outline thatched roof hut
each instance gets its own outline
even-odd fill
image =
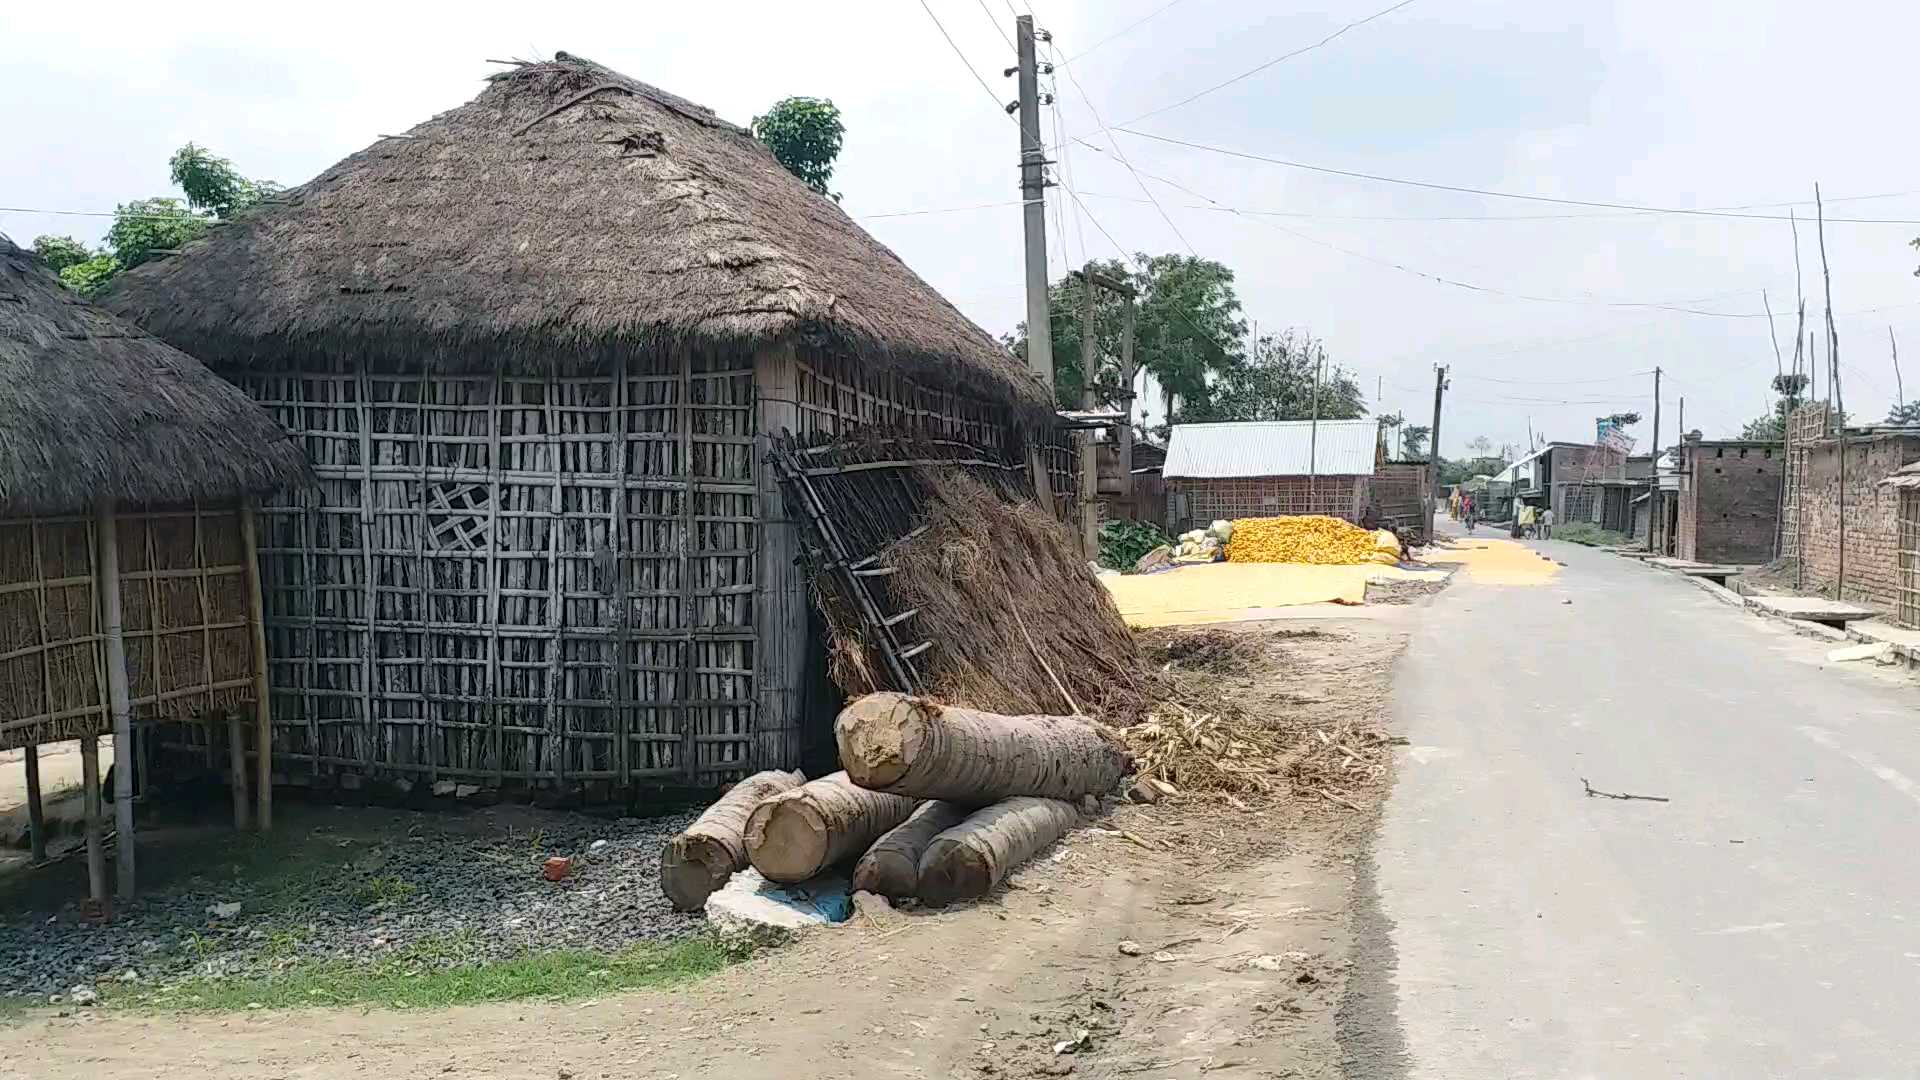
[[[65,289],[37,259],[0,235],[0,749],[23,748],[35,858],[46,857],[36,746],[78,738],[83,761],[91,899],[104,912],[108,894],[99,814],[97,738],[112,730],[117,770],[118,887],[130,896],[134,885],[131,789],[135,723],[226,717],[237,810],[246,818],[242,711],[255,713],[255,782],[263,825],[269,820],[270,729],[252,498],[310,479],[305,453],[257,403],[190,357]]]
[[[116,310],[220,369],[401,349],[437,370],[577,373],[594,368],[619,349],[665,350],[681,344],[753,348],[788,340],[833,349],[932,386],[958,390],[1043,415],[1051,406],[1023,365],[828,199],[787,173],[750,133],[695,103],[562,52],[551,62],[525,63],[491,77],[478,98],[342,160],[260,211],[187,246],[187,256],[149,263],[123,276],[109,302]]]
[[[302,439],[318,478],[313,491],[270,503],[263,513],[267,627],[274,668],[275,759],[316,771],[463,785],[616,788],[725,781],[757,768],[794,768],[813,740],[830,746],[824,646],[811,628],[793,506],[783,505],[768,454],[784,431],[803,441],[898,430],[972,459],[1070,468],[1071,452],[1053,447],[1051,398],[1017,361],[827,199],[789,174],[751,134],[685,99],[562,53],[493,75],[476,99],[361,151],[163,259],[121,275],[108,305],[235,380]]]
[[[67,290],[31,255],[0,235],[0,518],[87,511],[102,499],[144,505],[226,501],[270,491],[301,479],[308,472],[304,454],[281,427],[239,390],[190,357]]]

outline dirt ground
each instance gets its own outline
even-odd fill
[[[1156,806],[1123,805],[1036,860],[987,901],[943,911],[884,913],[755,958],[689,988],[562,1003],[528,1002],[460,1007],[428,1016],[384,1008],[185,1015],[79,1010],[66,1017],[35,1015],[0,1039],[0,1077],[45,1080],[175,1077],[402,1078],[464,1076],[503,1078],[881,1077],[938,1080],[955,1077],[1331,1077],[1341,1075],[1334,1020],[1346,988],[1350,887],[1387,784],[1384,752],[1361,760],[1316,733],[1377,731],[1409,608],[1395,608],[1387,618],[1240,624],[1164,634],[1232,635],[1241,641],[1183,641],[1196,678],[1217,685],[1250,712],[1281,725],[1307,756],[1348,763],[1339,777],[1301,771],[1282,794],[1225,801],[1184,796]]]

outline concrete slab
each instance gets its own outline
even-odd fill
[[[1851,623],[1846,627],[1849,638],[1868,644],[1884,643],[1890,645],[1893,653],[1910,665],[1920,664],[1920,630],[1906,628],[1878,619],[1871,619]]]
[[[831,872],[799,884],[783,885],[768,881],[752,868],[737,873],[705,902],[705,912],[712,930],[724,940],[739,941],[758,946],[779,945],[808,930],[829,927],[845,922],[853,912],[848,878]]]
[[[1855,604],[1817,597],[1754,595],[1747,598],[1748,605],[1768,614],[1837,626],[1850,622],[1871,619],[1878,615],[1878,611]]]
[[[1649,564],[1665,569],[1680,570],[1710,565],[1691,560],[1665,557],[1657,557],[1647,560]]]

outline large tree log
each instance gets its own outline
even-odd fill
[[[1037,715],[1007,716],[937,703],[892,692],[865,695],[842,710],[835,724],[840,758],[854,783],[875,790],[979,806],[1020,795],[1070,799],[1110,791],[1129,768],[1129,756],[1093,725],[1082,718]]]
[[[1061,800],[1033,797],[1014,797],[979,811],[934,838],[920,862],[918,887],[921,900],[936,905],[982,896],[1010,872],[1081,821],[1077,807]]]
[[[826,868],[862,854],[879,837],[907,819],[918,804],[917,799],[867,790],[853,784],[845,772],[836,772],[765,800],[751,812],[744,833],[747,855],[753,866],[768,880],[787,883],[804,881]]]
[[[918,896],[919,862],[927,847],[936,836],[966,820],[968,809],[953,803],[935,800],[922,803],[907,820],[876,840],[857,864],[852,879],[853,888],[895,899]]]
[[[723,886],[733,873],[749,865],[743,834],[748,817],[761,801],[806,783],[803,773],[773,770],[757,773],[739,782],[704,812],[687,830],[671,838],[663,847],[660,858],[660,880],[662,891],[678,911],[700,911],[709,895]]]

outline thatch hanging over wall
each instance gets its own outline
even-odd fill
[[[108,301],[114,309],[222,370],[382,353],[442,370],[580,373],[603,365],[614,350],[690,344],[748,347],[789,339],[1016,407],[1031,420],[1050,412],[1048,397],[1020,363],[849,218],[834,201],[803,186],[751,135],[705,108],[562,52],[549,62],[523,63],[495,76],[475,100],[368,148],[168,258],[123,274]]]
[[[279,425],[240,391],[191,358],[64,289],[37,259],[0,235],[0,517],[78,512],[104,497],[135,504],[182,504],[232,499],[287,486],[309,475],[303,452]]]

